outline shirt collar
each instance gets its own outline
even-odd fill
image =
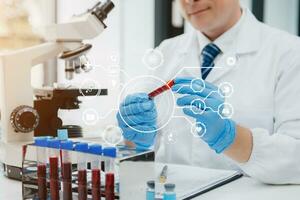
[[[244,22],[247,15],[247,9],[243,9],[242,7],[242,14],[240,18],[236,24],[227,31],[224,33],[214,41],[213,42],[213,43],[219,47],[222,53],[227,53],[237,48],[233,48],[236,44],[235,42],[240,30],[241,30],[242,25]],[[212,41],[205,36],[204,34],[199,31],[197,31],[197,38],[199,45],[199,52],[202,52],[203,48],[208,44],[212,42]]]

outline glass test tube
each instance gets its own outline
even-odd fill
[[[78,178],[78,200],[86,200],[87,198],[87,168],[86,153],[88,153],[88,144],[86,143],[79,143],[75,145],[75,151],[77,151],[77,160]]]
[[[59,172],[60,164],[59,160],[60,156],[60,141],[57,139],[51,139],[49,140],[48,141],[48,145],[49,149],[48,150],[49,162],[50,170],[49,174],[50,180],[50,199],[53,200],[59,200],[59,184],[60,186],[59,177]]]
[[[91,155],[91,161],[92,179],[92,199],[95,200],[101,200],[101,164],[102,146],[100,145],[95,144],[89,146],[89,153],[94,155]]]
[[[65,141],[62,141],[61,143],[62,155],[62,173],[63,191],[63,200],[72,200],[72,162],[71,158],[73,147],[73,142],[69,140]]]
[[[46,179],[47,159],[46,155],[47,155],[46,151],[47,147],[47,138],[36,138],[35,140],[35,144],[37,152],[37,177],[38,193],[38,198],[41,200],[46,200],[47,198],[47,186]]]
[[[116,152],[116,148],[114,147],[107,147],[103,149],[103,156],[106,156],[105,161],[105,173],[106,171],[105,178],[106,176],[105,183],[105,194],[106,200],[114,200],[115,198],[114,191],[115,193],[115,187],[114,189],[115,183],[115,164]]]

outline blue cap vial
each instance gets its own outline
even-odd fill
[[[168,192],[173,192],[175,189],[175,184],[171,183],[166,183],[164,186],[165,190]]]
[[[97,155],[101,155],[102,153],[102,146],[97,144],[92,144],[94,145],[89,145],[89,151],[88,149],[89,153]]]
[[[88,153],[88,145],[89,144],[85,143],[80,142],[80,143],[75,144],[75,151],[81,152]]]
[[[176,193],[174,192],[175,188],[175,184],[169,183],[168,183],[164,185],[165,191],[163,194],[163,200],[176,200]]]
[[[66,129],[58,129],[57,132],[57,136],[59,140],[68,140],[68,130]]]
[[[61,141],[61,142],[60,146],[61,144],[61,149],[68,150],[73,150],[73,143],[74,145],[73,141],[69,140],[64,140],[66,141]]]
[[[103,150],[103,155],[106,156],[115,158],[116,156],[116,148],[114,147],[105,147]]]
[[[59,149],[60,147],[60,140],[56,139],[49,139],[48,141],[47,139],[48,145],[48,147],[52,148],[56,148]]]

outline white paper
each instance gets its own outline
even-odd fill
[[[213,186],[219,183],[229,179],[239,173],[235,171],[223,170],[219,170],[196,167],[183,165],[168,164],[167,183],[174,183],[176,186],[175,191],[178,199],[182,199],[197,193]],[[125,162],[121,163],[120,170],[120,191],[121,199],[127,199],[136,200],[145,199],[147,184],[146,186],[147,181],[152,180],[156,180],[156,187],[157,199],[163,191],[163,185],[158,183],[160,173],[165,164],[160,163],[146,162]]]

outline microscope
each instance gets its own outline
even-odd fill
[[[109,0],[103,3],[99,2],[92,8],[83,14],[74,17],[67,23],[52,25],[46,28],[47,33],[46,42],[42,44],[8,53],[0,54],[0,109],[1,115],[0,156],[0,160],[4,165],[4,169],[8,177],[17,179],[21,178],[22,156],[24,145],[32,142],[34,136],[56,136],[57,129],[62,128],[62,120],[57,115],[59,109],[78,109],[81,102],[77,99],[80,96],[107,95],[107,89],[74,89],[43,88],[34,90],[31,86],[31,68],[36,65],[44,63],[49,60],[55,58],[62,59],[65,64],[65,74],[67,79],[72,80],[75,74],[82,72],[89,72],[91,69],[86,55],[93,45],[83,43],[83,40],[93,39],[102,33],[106,27],[104,21],[115,5]]]

